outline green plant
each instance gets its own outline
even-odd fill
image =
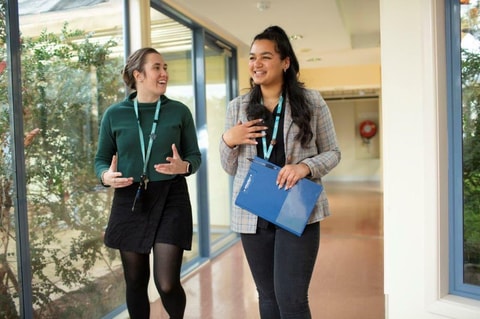
[[[462,53],[462,77],[463,133],[463,165],[464,219],[464,262],[467,264],[480,264],[480,137],[480,122],[477,117],[480,111],[480,87],[479,83],[480,69],[480,58],[479,54],[463,50]]]
[[[462,102],[463,146],[463,190],[464,198],[463,202],[464,224],[463,230],[464,234],[464,249],[465,281],[479,286],[480,280],[477,269],[480,264],[480,137],[480,122],[478,118],[480,111],[480,57],[478,50],[462,49],[461,53],[462,61]],[[474,37],[478,32],[478,7],[474,6],[465,11],[462,17],[462,32],[464,32],[464,36]]]
[[[89,309],[82,300],[96,286],[100,293],[94,268],[100,263],[112,274],[119,276],[112,265],[117,256],[103,246],[103,230],[106,224],[111,193],[97,186],[98,182],[93,172],[93,162],[100,117],[106,107],[124,96],[124,89],[119,75],[122,61],[120,57],[111,57],[111,51],[117,44],[113,39],[104,43],[96,42],[94,35],[78,30],[70,30],[67,23],[58,35],[44,30],[38,38],[22,37],[21,57],[22,69],[22,102],[26,134],[25,147],[29,239],[32,270],[33,307],[37,318],[57,318],[62,317],[91,318],[93,309]],[[0,2],[0,86],[0,203],[0,318],[18,318],[18,312],[14,301],[18,298],[19,284],[16,275],[17,255],[15,251],[16,242],[12,180],[13,164],[11,159],[10,109],[8,98],[8,70],[1,68],[6,59],[5,1]],[[104,298],[96,297],[97,307],[105,307],[100,301]],[[117,278],[111,282],[122,282]]]

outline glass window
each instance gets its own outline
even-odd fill
[[[9,74],[7,66],[6,25],[5,26],[6,16],[5,7],[4,3],[0,0],[0,318],[16,318],[20,315],[19,294],[21,288],[19,285],[19,278],[17,270],[17,256],[20,254],[16,246],[16,227],[17,221],[15,217],[16,191],[14,186],[13,147],[12,148],[13,138],[11,132],[10,115],[12,111],[9,101]]]
[[[124,0],[97,0],[70,2],[55,0],[40,1],[26,0],[19,1],[21,47],[17,46],[21,62],[20,83],[13,82],[12,91],[23,99],[12,112],[8,94],[7,41],[5,26],[5,0],[0,1],[0,215],[0,317],[17,318],[23,310],[32,308],[35,317],[48,318],[93,318],[108,317],[125,310],[125,294],[122,268],[117,251],[105,248],[103,234],[109,215],[113,189],[101,187],[94,174],[93,162],[96,149],[99,124],[103,113],[108,106],[124,98],[126,93],[120,74],[124,61],[123,17]],[[201,222],[205,232],[201,237],[197,228],[194,234],[194,249],[186,255],[186,262],[197,258],[200,243],[214,242],[215,249],[220,249],[219,239],[228,237],[230,180],[226,177],[219,180],[215,174],[218,170],[217,145],[223,125],[226,104],[235,90],[234,58],[216,46],[204,45],[201,36],[204,30],[197,25],[189,27],[152,10],[152,45],[162,53],[169,64],[170,82],[167,95],[183,102],[190,108],[194,117],[201,119],[200,141],[202,150],[206,149],[211,160],[203,158],[210,174],[194,175],[188,180],[196,224]],[[26,191],[26,207],[21,209],[13,206],[17,197],[13,184],[13,174],[19,167],[24,168],[24,179],[17,181]],[[15,137],[23,143],[25,150],[21,165],[13,160],[12,119],[23,122],[23,129],[15,127]],[[215,201],[214,235],[208,237],[209,201]],[[16,234],[19,225],[25,225],[25,240],[19,244]],[[205,47],[205,52],[193,52],[193,42],[200,42],[199,48]],[[17,267],[32,278],[19,278]],[[203,249],[205,258],[211,256],[209,249]],[[223,193],[218,197],[209,195],[219,190]],[[194,60],[197,56],[206,57],[206,61]],[[204,92],[209,96],[204,99],[198,92]],[[202,68],[207,68],[208,75],[203,74]],[[29,300],[21,300],[20,296],[27,296]],[[192,27],[197,33],[194,41]]]
[[[480,155],[478,151],[480,147],[480,124],[478,120],[480,109],[480,88],[479,84],[480,68],[480,49],[478,12],[479,8],[478,1],[474,0],[461,6],[461,36],[462,90],[463,136],[463,186],[464,194],[463,198],[464,212],[463,228],[464,246],[463,252],[464,272],[464,283],[480,286],[480,167]]]
[[[451,264],[450,289],[451,293],[477,299],[480,299],[480,155],[480,124],[479,120],[480,108],[480,88],[479,84],[480,70],[480,32],[479,10],[480,4],[478,0],[448,0],[447,5],[447,49],[450,66],[449,82],[451,90],[449,94],[449,101],[450,115],[449,119],[450,147],[449,153],[450,159],[450,205],[451,217],[450,221],[451,255]]]
[[[159,12],[158,10],[151,8],[150,12],[151,16],[151,32],[152,46],[162,54],[168,66],[169,80],[166,94],[170,99],[177,100],[188,106],[194,118],[196,111],[195,106],[192,61],[192,31],[188,28]],[[184,264],[198,257],[199,247],[198,225],[197,174],[187,177],[187,181],[192,207],[194,227],[194,235],[192,243],[192,250],[184,252]]]
[[[194,239],[191,251],[185,252],[184,264],[199,258],[209,258],[231,244],[237,237],[230,230],[230,190],[231,180],[221,169],[218,149],[219,139],[224,129],[224,122],[227,104],[232,97],[235,82],[233,70],[235,49],[163,3],[152,0],[151,19],[151,28],[152,46],[160,51],[169,65],[169,83],[166,94],[171,98],[182,102],[189,106],[196,120],[199,142],[202,153],[202,171],[187,178],[191,198],[194,217]],[[199,49],[193,50],[194,42]]]
[[[21,86],[22,100],[25,136],[25,163],[26,181],[32,295],[32,307],[36,318],[97,318],[102,317],[124,303],[123,276],[118,256],[114,251],[106,249],[103,243],[103,231],[106,225],[112,191],[99,186],[93,170],[93,163],[100,117],[106,107],[124,97],[124,87],[119,74],[123,60],[123,0],[91,1],[84,7],[81,2],[39,1],[24,0],[19,3],[21,43]],[[16,269],[14,221],[10,220],[7,228],[1,227],[0,259],[11,269]],[[12,278],[0,297],[0,317],[16,317],[7,315],[19,305],[11,301],[19,291],[19,281]],[[0,94],[2,108],[0,136],[3,150],[6,141],[5,94]],[[1,184],[7,199],[13,195],[9,185],[9,174],[1,175],[6,177]],[[0,162],[2,172],[8,169],[8,156]],[[7,212],[2,204],[2,216],[11,216],[11,208]],[[0,81],[0,90],[4,90],[4,81]],[[2,62],[5,55],[2,47]],[[1,257],[8,256],[5,262]]]
[[[231,237],[235,235],[230,231],[231,183],[230,177],[223,170],[219,173],[221,167],[220,160],[220,155],[218,149],[219,140],[224,130],[227,105],[230,99],[229,92],[229,61],[232,57],[231,48],[221,42],[209,38],[206,42],[205,49],[206,88],[207,106],[206,110],[208,127],[208,144],[212,146],[208,148],[208,168],[209,190],[210,228],[210,240],[213,251],[225,241],[231,241]]]

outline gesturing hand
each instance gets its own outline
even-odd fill
[[[256,119],[243,123],[239,122],[228,130],[223,134],[223,139],[226,144],[230,147],[234,147],[237,145],[246,144],[250,144],[254,145],[257,144],[256,138],[264,136],[265,132],[269,127],[262,125],[263,121],[262,119]]]
[[[120,188],[128,186],[132,184],[133,182],[133,177],[125,177],[127,178],[121,177],[122,173],[117,171],[117,157],[115,154],[112,158],[111,164],[108,171],[104,172],[102,175],[102,180],[104,185],[109,185],[112,187],[116,188]]]
[[[172,144],[172,149],[173,157],[167,157],[166,159],[168,163],[158,164],[154,165],[155,170],[159,173],[170,175],[180,174],[184,174],[188,172],[188,168],[189,162],[183,161],[178,152],[175,144]]]

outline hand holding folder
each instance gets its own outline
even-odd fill
[[[235,202],[236,205],[275,224],[280,227],[293,233],[298,236],[301,236],[317,200],[320,194],[323,190],[322,186],[304,178],[300,180],[290,190],[279,189],[276,183],[277,176],[281,168],[278,166],[258,157],[251,159],[251,165]]]

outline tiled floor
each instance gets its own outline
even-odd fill
[[[384,319],[383,268],[383,250],[382,195],[378,183],[329,183],[325,185],[333,215],[321,222],[321,239],[319,255],[313,276],[309,296],[313,319]],[[259,319],[258,306],[255,288],[239,241],[231,248],[213,260],[187,276],[183,281],[187,296],[187,306],[185,319]],[[151,319],[161,319],[168,318],[158,300],[153,305]]]

